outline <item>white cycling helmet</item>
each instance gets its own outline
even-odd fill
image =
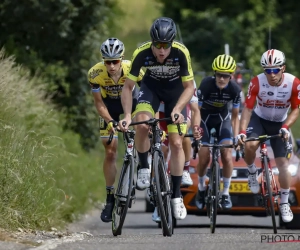
[[[103,59],[119,59],[123,57],[125,50],[124,44],[119,39],[115,38],[110,38],[103,42],[100,49]]]
[[[264,69],[265,68],[279,67],[285,64],[285,55],[284,53],[280,51],[275,49],[271,49],[263,53],[262,57],[261,58],[261,65]]]

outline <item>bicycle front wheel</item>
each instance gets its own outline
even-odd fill
[[[209,207],[210,211],[210,229],[211,233],[214,233],[215,231],[216,224],[217,210],[219,206],[219,178],[220,180],[219,173],[219,163],[217,162],[215,162],[211,170],[212,171],[210,183],[211,187],[210,194],[210,203]]]
[[[155,181],[154,183],[156,186],[156,199],[161,219],[161,223],[163,235],[166,236],[172,236],[173,230],[172,215],[171,202],[170,194],[171,196],[170,186],[166,171],[165,169],[163,157],[160,156],[158,151],[155,151],[153,155],[153,165],[155,177]]]
[[[267,203],[268,209],[271,215],[273,228],[274,233],[277,233],[277,228],[276,223],[275,212],[274,203],[273,190],[270,178],[270,173],[268,165],[268,162],[266,157],[264,157],[264,165],[266,184],[266,189],[267,193],[265,195],[265,199],[267,199]]]
[[[129,206],[130,206],[132,197],[131,196],[133,190],[134,176],[134,158],[131,156],[129,156],[128,160],[124,161],[119,180],[118,187],[115,194],[115,203],[114,208],[112,214],[112,232],[114,236],[121,235],[122,231],[122,228],[126,217]]]

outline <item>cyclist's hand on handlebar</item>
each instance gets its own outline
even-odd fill
[[[289,139],[290,135],[290,133],[287,127],[285,126],[284,126],[280,129],[279,133],[282,134],[282,138],[286,140],[287,141]]]
[[[171,117],[174,124],[179,124],[184,122],[184,116],[177,110],[173,109],[172,114],[171,112]],[[175,116],[177,114],[178,116],[177,120]]]
[[[239,145],[244,144],[245,139],[247,138],[246,133],[245,131],[240,131],[240,133],[236,136],[235,145]]]
[[[128,117],[125,116],[124,119],[120,120],[119,123],[120,130],[124,131],[125,133],[128,129],[128,128],[132,121],[130,116]]]
[[[114,120],[110,120],[107,124],[106,130],[110,133],[115,133],[115,128],[117,127],[118,123],[118,122]]]
[[[198,125],[194,125],[193,130],[193,135],[195,139],[196,140],[200,140],[202,137],[203,133],[203,129]]]

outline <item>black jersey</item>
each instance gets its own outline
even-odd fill
[[[219,113],[223,116],[228,114],[228,103],[232,101],[233,108],[238,108],[240,105],[241,97],[240,93],[241,91],[239,86],[234,81],[229,81],[228,85],[225,88],[221,89],[216,85],[216,81],[215,77],[210,76],[203,79],[197,91],[198,99],[199,106],[201,107],[201,113],[208,114],[215,114]]]
[[[154,79],[162,83],[170,83],[174,82],[177,83],[176,79],[183,82],[193,80],[193,74],[190,55],[188,50],[181,42],[174,41],[172,44],[170,53],[163,63],[159,63],[154,56],[151,47],[152,42],[147,42],[143,44],[138,48],[136,50],[133,55],[132,60],[131,68],[129,73],[128,78],[135,81],[139,75],[140,70],[143,66],[147,69],[143,81],[147,82],[148,78]],[[173,86],[168,84],[171,88]],[[151,82],[151,80],[148,81]]]

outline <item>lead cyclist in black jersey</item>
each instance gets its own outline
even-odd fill
[[[190,100],[194,93],[193,74],[189,52],[187,48],[181,43],[174,40],[176,36],[176,26],[172,19],[165,17],[161,17],[154,21],[150,30],[150,34],[152,41],[146,42],[136,49],[133,55],[131,69],[122,92],[121,99],[125,115],[123,120],[119,121],[119,127],[123,127],[122,123],[125,121],[127,125],[122,129],[127,130],[128,126],[131,122],[131,111],[132,101],[131,92],[141,67],[145,67],[147,69],[144,76],[139,94],[138,103],[135,112],[135,121],[140,121],[147,120],[153,117],[158,110],[161,100],[165,105],[165,117],[172,117],[172,121],[168,122],[168,126],[169,142],[171,150],[171,158],[170,162],[171,178],[173,185],[171,203],[174,217],[180,220],[186,217],[186,211],[181,194],[180,188],[183,171],[184,161],[184,152],[182,146],[182,141],[183,137],[178,134],[176,123],[180,123],[182,134],[186,133],[186,124],[182,124],[186,117],[186,105]],[[138,170],[137,189],[144,190],[150,186],[150,171],[147,160],[150,143],[148,136],[149,129],[147,125],[138,125],[136,129],[135,143],[138,153],[140,161],[140,165]],[[174,119],[174,114],[179,114],[178,120]]]
[[[232,143],[232,130],[235,137],[238,133],[239,125],[239,118],[238,118],[240,102],[240,94],[241,90],[237,83],[230,80],[232,75],[236,68],[236,62],[230,55],[220,55],[213,60],[212,69],[216,72],[214,76],[204,78],[199,86],[198,91],[199,107],[201,116],[202,140],[202,144],[209,143],[210,131],[212,128],[216,128],[219,143],[226,144]],[[225,148],[221,150],[221,158],[223,165],[223,186],[221,203],[222,209],[231,209],[232,205],[229,193],[232,172],[233,168],[232,153],[230,148]],[[210,160],[210,155],[209,148],[205,147],[201,147],[199,151],[198,174],[199,181],[198,188],[198,192],[196,198],[196,204],[199,209],[204,208],[205,195],[206,185],[205,187],[206,169]],[[227,104],[232,101],[233,106],[230,120],[230,116]],[[199,136],[196,128],[196,133],[195,137]]]

